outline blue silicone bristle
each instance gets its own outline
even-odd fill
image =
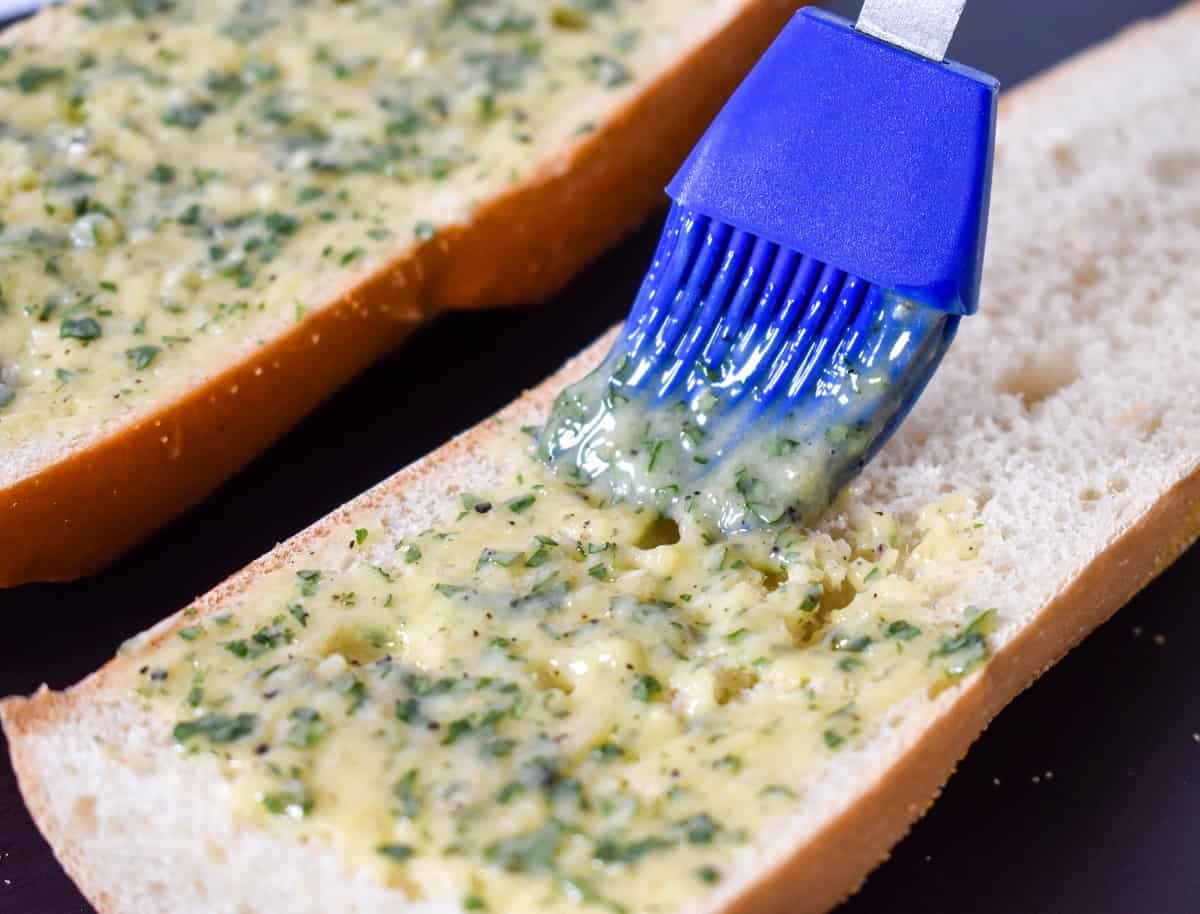
[[[798,449],[824,460],[827,479],[817,486],[796,471],[766,483],[741,465],[732,472],[741,506],[707,505],[724,529],[738,529],[784,516],[810,516],[879,449],[916,401],[952,340],[961,317],[977,309],[991,175],[997,84],[992,78],[955,63],[932,61],[859,33],[847,20],[807,8],[798,13],[723,109],[667,190],[674,202],[653,261],[616,345],[594,379],[564,393],[542,439],[542,456],[584,480],[605,476],[614,495],[696,506],[723,462],[756,435],[772,449]],[[673,476],[657,465],[665,442],[677,448]],[[619,420],[618,406],[637,404],[634,419]],[[788,478],[807,490],[778,497]],[[645,429],[618,428],[618,421],[640,423]]]
[[[899,324],[889,304],[895,293],[812,258],[768,242],[674,204],[653,261],[606,367],[621,363],[621,389],[629,396],[645,394],[657,409],[706,387],[720,394],[723,412],[732,413],[745,401],[751,405],[742,421],[759,421],[763,414],[837,403],[851,375],[884,369],[900,403],[866,456],[868,460],[913,405],[953,338],[960,316],[933,309]],[[865,417],[830,415],[830,422],[864,424]]]

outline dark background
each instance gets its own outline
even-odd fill
[[[973,750],[931,812],[840,913],[1061,914],[1200,911],[1200,615],[1200,547],[1196,547],[1001,715]],[[531,310],[449,316],[439,321],[337,396],[213,497],[106,572],[76,585],[27,587],[0,593],[0,614],[6,626],[0,651],[0,695],[31,692],[43,681],[62,689],[107,660],[122,639],[156,621],[328,511],[487,415],[539,380],[624,314],[658,234],[657,218],[578,279],[559,299]],[[1136,19],[1178,5],[1168,0],[972,0],[950,53],[996,75],[1009,87]],[[0,752],[0,914],[86,914],[91,911],[56,864],[23,808],[5,753]],[[853,17],[859,3],[836,2],[833,8]]]

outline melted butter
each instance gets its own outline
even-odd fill
[[[89,0],[55,13],[55,38],[46,45],[15,37],[0,46],[0,450],[26,440],[78,434],[179,389],[302,319],[307,307],[390,252],[433,236],[439,224],[468,218],[471,208],[521,178],[547,152],[590,130],[609,97],[653,65],[663,46],[656,39],[681,29],[683,0],[546,3],[528,0],[398,2],[314,0]]]
[[[863,310],[865,327],[844,333],[824,360],[811,353],[784,369],[792,347],[748,320],[749,328],[729,330],[716,320],[709,344],[718,348],[688,364],[664,354],[665,345],[646,331],[638,304],[610,355],[594,372],[560,393],[540,444],[540,457],[572,484],[655,507],[676,516],[691,515],[729,533],[785,521],[812,523],[879,448],[919,394],[952,337],[959,318],[888,294],[875,312]]]
[[[563,912],[580,908],[636,912],[671,911],[718,886],[731,860],[802,803],[807,783],[886,725],[888,711],[952,684],[985,658],[991,614],[961,605],[960,591],[975,565],[981,534],[961,496],[930,505],[911,523],[863,510],[840,536],[789,526],[716,541],[685,516],[678,525],[643,507],[601,504],[560,482],[530,458],[516,479],[492,491],[462,494],[435,527],[397,541],[377,519],[363,519],[204,616],[185,617],[163,643],[143,653],[132,684],[185,755],[214,760],[234,782],[238,815],[267,829],[328,843],[351,865],[415,898],[458,899],[467,910]]]

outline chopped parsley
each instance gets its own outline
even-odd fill
[[[231,716],[213,712],[196,719],[178,723],[173,730],[174,739],[183,744],[198,736],[205,736],[213,745],[233,742],[253,732],[257,724],[257,718],[255,714],[244,713]]]
[[[93,317],[77,317],[75,318],[66,318],[61,322],[59,334],[60,338],[69,338],[88,341],[100,338],[102,334],[102,327]]]
[[[143,345],[126,350],[125,354],[135,370],[142,370],[150,366],[161,351],[159,347],[154,345]]]
[[[505,506],[511,511],[515,513],[522,513],[533,505],[536,501],[536,496],[531,493],[526,495],[517,497],[512,499],[505,503]]]
[[[633,697],[637,700],[643,702],[650,702],[664,690],[661,684],[653,675],[644,674],[637,677],[634,683],[632,691]]]
[[[50,67],[38,65],[30,65],[21,70],[16,77],[16,86],[23,93],[28,94],[36,92],[48,85],[63,81],[66,75],[65,70],[60,67]]]
[[[309,597],[315,595],[319,586],[321,578],[321,572],[316,570],[302,570],[295,573],[300,582],[300,589],[303,596]]]

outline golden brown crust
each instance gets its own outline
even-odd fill
[[[0,588],[27,582],[68,580],[96,571],[211,492],[332,393],[436,312],[543,300],[561,288],[575,272],[637,224],[661,199],[662,186],[722,101],[798,4],[792,0],[744,0],[725,26],[678,61],[589,136],[543,164],[529,180],[485,205],[467,224],[447,228],[434,240],[414,247],[274,341],[159,411],[0,491],[0,530],[15,531],[0,552]]]

